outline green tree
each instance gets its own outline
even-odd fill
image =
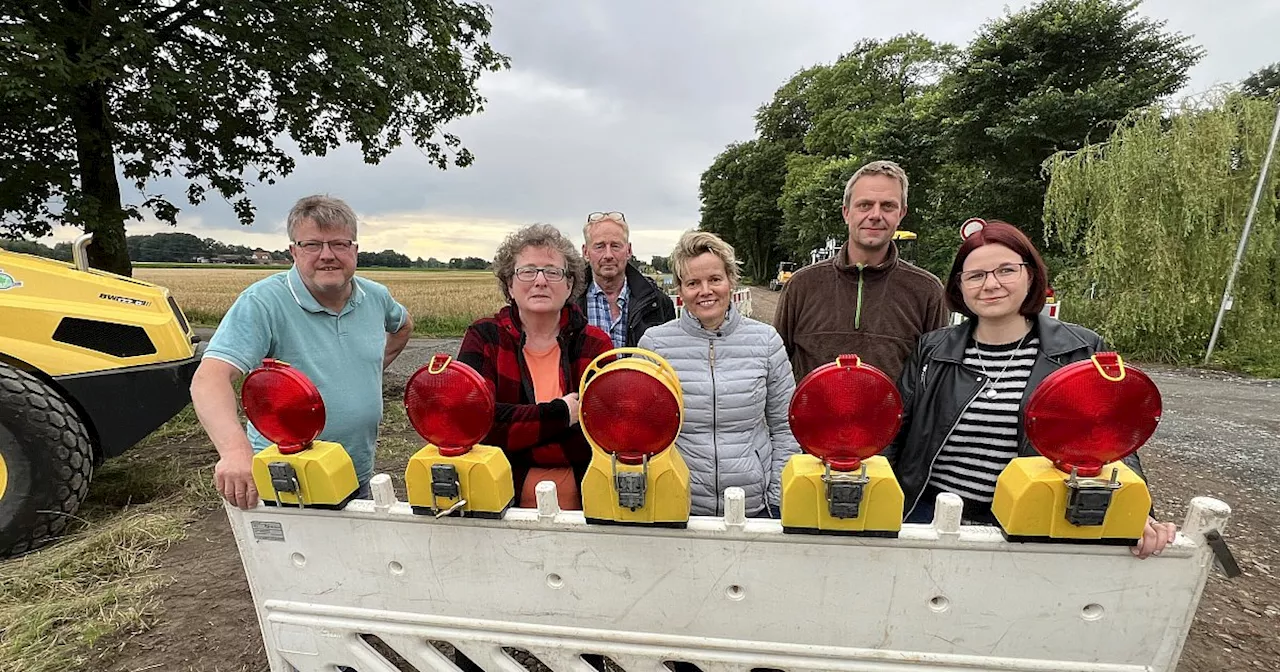
[[[1252,96],[1265,98],[1273,96],[1280,91],[1280,61],[1267,66],[1253,73],[1242,82],[1241,87],[1245,93]]]
[[[245,191],[251,181],[270,183],[292,171],[295,161],[282,146],[290,139],[304,155],[322,156],[344,142],[358,145],[366,162],[377,163],[407,138],[443,170],[450,162],[465,167],[473,158],[457,137],[441,130],[446,122],[483,109],[475,84],[481,73],[506,67],[507,59],[488,46],[488,8],[477,3],[437,0],[368,3],[351,0],[243,0],[116,3],[97,0],[32,0],[4,3],[0,19],[0,232],[32,236],[45,235],[53,224],[71,224],[96,234],[88,255],[93,266],[127,275],[131,270],[125,244],[125,222],[149,211],[161,221],[176,223],[177,198],[147,190],[157,178],[178,178],[187,182],[183,197],[195,206],[211,191],[232,203],[242,224],[252,223],[255,210]],[[123,202],[118,175],[142,192],[141,203]]]
[[[357,262],[359,266],[372,267],[405,268],[410,267],[411,263],[410,259],[405,255],[389,249],[378,252],[358,252]]]
[[[783,146],[789,152],[801,151],[804,147],[804,139],[812,127],[813,115],[809,101],[809,95],[816,76],[829,66],[814,66],[798,73],[776,91],[771,101],[761,106],[755,115],[756,127],[760,138],[767,142]]]
[[[1046,232],[1078,256],[1079,263],[1060,285],[1069,292],[1064,304],[1076,320],[1101,331],[1125,356],[1177,363],[1195,363],[1205,351],[1264,158],[1275,114],[1274,103],[1234,93],[1214,100],[1190,102],[1171,117],[1159,106],[1141,110],[1122,123],[1107,142],[1094,143],[1076,152],[1055,154],[1048,163],[1051,178],[1045,205]],[[1223,348],[1214,355],[1265,375],[1280,375],[1280,316],[1275,308],[1280,304],[1280,173],[1273,165],[1267,179],[1221,337]]]
[[[129,236],[125,239],[129,256],[132,261],[155,262],[192,262],[198,257],[210,255],[209,239],[203,240],[191,234],[176,232]]]
[[[953,66],[958,50],[952,45],[935,43],[918,34],[912,33],[884,41],[866,39],[832,65],[815,71],[809,86],[807,99],[812,125],[803,140],[807,153],[833,157],[887,149],[886,145],[893,144],[895,149],[911,151],[916,135],[914,125],[916,109],[923,95],[932,89]]]
[[[760,140],[729,145],[703,174],[700,183],[700,195],[702,202],[700,228],[715,233],[734,246],[746,276],[758,280],[765,278],[784,255],[777,236],[782,224],[782,212],[777,203],[785,180],[786,152],[782,145]]]
[[[664,256],[659,256],[655,255],[651,257],[650,265],[654,270],[655,272],[665,274],[670,272],[669,258]]]
[[[53,258],[59,261],[64,261],[68,262],[72,261],[74,256],[72,243],[68,242],[62,242],[54,245],[53,250]]]
[[[781,237],[792,258],[807,261],[810,250],[823,246],[828,238],[847,239],[847,228],[841,213],[844,185],[857,169],[866,163],[865,156],[831,158],[802,154],[793,154],[787,159],[785,183],[780,203],[785,218]]]
[[[912,203],[920,203],[927,218],[932,175],[939,160],[940,123],[936,115],[939,83],[953,67],[959,53],[954,46],[933,42],[913,32],[887,40],[862,40],[833,64],[810,67],[793,76],[755,116],[760,145],[730,146],[704,175],[702,195],[704,205],[703,228],[770,243],[776,253],[745,255],[756,271],[770,276],[779,259],[808,260],[810,249],[823,245],[829,236],[846,236],[840,213],[844,182],[862,164],[875,159],[893,159],[908,169],[912,182]],[[769,180],[756,180],[757,187],[745,187],[744,173],[724,169],[756,155],[767,155],[775,169]],[[719,188],[709,188],[708,176],[718,177]],[[783,161],[776,162],[777,148],[787,153]]]
[[[947,96],[941,108],[947,123],[951,158],[981,177],[976,190],[948,193],[953,222],[969,216],[999,217],[1019,225],[1037,240],[1042,239],[1041,213],[1047,184],[1041,165],[1054,152],[1074,150],[1106,138],[1130,111],[1151,104],[1179,90],[1187,82],[1187,72],[1204,54],[1183,35],[1164,31],[1164,23],[1139,16],[1135,0],[1046,0],[985,24],[968,47],[957,70],[947,81]]]
[[[50,258],[54,258],[54,253],[53,249],[39,242],[20,239],[6,239],[0,238],[0,248],[12,252]]]

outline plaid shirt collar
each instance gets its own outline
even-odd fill
[[[587,317],[589,324],[599,327],[608,334],[615,347],[625,347],[626,340],[629,294],[629,286],[625,279],[618,297],[618,303],[620,310],[617,320],[612,319],[607,296],[593,278],[587,290]]]

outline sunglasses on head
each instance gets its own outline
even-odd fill
[[[593,223],[605,220],[613,220],[618,222],[625,223],[625,217],[623,213],[615,211],[613,212],[593,212],[587,216],[587,223]]]

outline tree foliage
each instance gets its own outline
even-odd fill
[[[467,257],[463,258],[451,258],[447,266],[449,269],[470,270],[484,270],[489,268],[491,263],[481,258],[473,257]]]
[[[0,238],[0,248],[12,252],[37,256],[69,262],[73,260],[72,243],[58,243],[52,248],[39,242],[20,239],[8,239]]]
[[[0,13],[0,197],[0,232],[40,237],[58,223],[82,227],[96,235],[89,257],[94,267],[129,273],[123,223],[149,212],[160,220],[175,224],[180,197],[195,206],[212,194],[231,202],[242,224],[252,223],[255,209],[246,192],[253,182],[272,184],[295,167],[289,144],[305,155],[321,156],[343,143],[358,145],[366,162],[376,163],[407,140],[439,166],[466,165],[473,159],[456,136],[441,131],[442,124],[483,108],[475,86],[480,73],[505,67],[506,59],[485,42],[490,29],[487,8],[479,4],[440,0],[369,3],[352,0],[144,0],[134,3],[99,0],[30,0],[5,4]],[[150,186],[160,178],[178,178],[187,185],[183,194],[154,193]],[[140,203],[123,202],[118,174],[143,194]]]
[[[126,244],[131,260],[147,262],[178,262],[187,263],[194,262],[203,257],[211,257],[217,255],[235,254],[241,250],[222,250],[212,253],[209,243],[196,236],[187,233],[175,232],[130,236],[126,237]],[[242,248],[246,263],[250,260],[253,250],[249,248]]]
[[[1055,154],[1047,164],[1051,178],[1045,205],[1046,231],[1076,255],[1078,265],[1067,286],[1071,313],[1103,332],[1121,350],[1139,357],[1171,362],[1195,362],[1205,351],[1265,155],[1276,110],[1273,103],[1234,93],[1184,104],[1170,119],[1158,106],[1137,111],[1118,127],[1108,141],[1089,145],[1076,152]],[[1246,358],[1266,352],[1274,363],[1280,325],[1280,174],[1273,166],[1266,181],[1221,338],[1224,358]]]
[[[962,200],[972,214],[1003,218],[1021,226],[1036,240],[1041,240],[1041,213],[1046,185],[1040,165],[1055,152],[1075,149],[1108,136],[1118,122],[1132,110],[1147,106],[1178,91],[1187,81],[1187,72],[1204,54],[1183,35],[1164,31],[1164,23],[1137,15],[1137,0],[1044,0],[1025,9],[991,21],[980,30],[949,82],[943,110],[954,160],[980,172],[992,187],[973,194],[974,198]]]
[[[763,279],[783,256],[776,234],[782,221],[782,213],[778,206],[777,195],[782,188],[787,153],[782,145],[761,140],[754,140],[729,146],[702,175],[700,193],[702,199],[701,228],[715,233],[735,248],[747,278]]]
[[[885,41],[862,40],[833,64],[810,67],[790,78],[756,114],[758,139],[729,146],[702,175],[701,194],[703,203],[701,227],[718,233],[734,244],[751,278],[768,278],[781,259],[808,260],[810,249],[824,244],[828,237],[845,235],[840,212],[843,183],[861,163],[877,158],[889,158],[922,168],[936,153],[931,143],[938,138],[936,119],[931,118],[935,100],[929,96],[956,57],[955,47],[934,43],[915,33]]]
[[[1280,61],[1260,69],[1249,76],[1241,83],[1242,90],[1248,95],[1263,98],[1269,98],[1280,92]]]
[[[196,263],[203,262],[256,264],[255,252],[267,252],[273,264],[289,264],[293,261],[287,250],[268,251],[241,245],[223,243],[211,238],[201,239],[185,232],[163,232],[154,234],[127,236],[126,245],[131,261],[136,262]],[[410,260],[408,256],[391,249],[377,252],[359,251],[357,260],[360,267],[405,268],[451,268],[449,264],[435,258]],[[71,243],[59,243],[52,248],[34,241],[0,239],[0,247],[12,251],[66,261],[72,260]],[[482,259],[470,257],[465,259],[458,258],[453,268],[486,269],[489,262]]]
[[[1165,31],[1162,23],[1141,17],[1130,0],[1046,0],[987,22],[964,50],[912,33],[885,40],[861,40],[835,62],[806,68],[785,82],[755,114],[757,139],[729,146],[702,175],[703,228],[733,235],[732,241],[773,240],[783,257],[803,262],[830,237],[847,236],[840,212],[844,183],[859,166],[876,159],[893,159],[907,170],[910,180],[908,215],[902,226],[919,234],[918,263],[941,275],[954,255],[959,223],[972,215],[1006,219],[1022,227],[1037,241],[1043,241],[1041,217],[1046,181],[1041,164],[1056,151],[1076,149],[1105,136],[1132,110],[1153,103],[1180,88],[1202,52],[1181,35]],[[725,167],[766,154],[783,151],[782,178],[759,179],[768,169],[732,172]],[[774,257],[764,251],[738,249],[751,268],[772,268]],[[738,201],[747,213],[770,213],[755,219],[755,231],[734,219]],[[1055,269],[1067,263],[1050,248],[1049,261]],[[782,215],[777,220],[765,204],[772,199]]]

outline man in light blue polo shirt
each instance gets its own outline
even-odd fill
[[[357,256],[355,212],[344,202],[328,196],[311,196],[301,199],[289,213],[287,225],[294,265],[289,271],[275,274],[248,286],[225,315],[206,350],[190,388],[196,414],[219,454],[214,476],[217,489],[227,501],[241,508],[255,507],[259,498],[251,474],[252,455],[270,444],[251,424],[240,426],[234,383],[269,357],[288,362],[316,384],[326,408],[326,424],[319,438],[340,443],[352,457],[360,487],[357,497],[369,497],[368,482],[373,472],[374,450],[382,412],[382,373],[404,348],[413,330],[412,318],[382,284],[355,276]]]

